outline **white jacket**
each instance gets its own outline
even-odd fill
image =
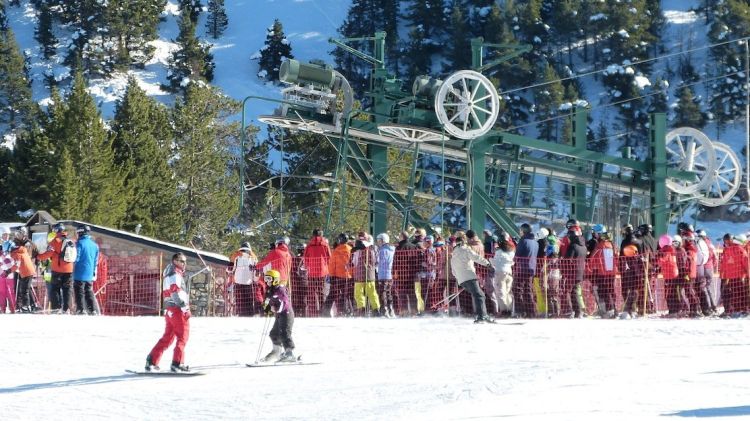
[[[493,266],[496,272],[508,274],[512,273],[512,267],[514,263],[515,249],[506,252],[500,249],[496,250],[496,251],[492,261]]]
[[[478,254],[465,245],[461,245],[460,247],[454,248],[451,259],[451,270],[459,285],[470,280],[476,280],[477,278],[474,262],[487,266],[491,263],[488,260]]]
[[[710,252],[709,248],[704,239],[699,238],[696,242],[697,254],[696,265],[701,266],[707,264],[710,258]]]

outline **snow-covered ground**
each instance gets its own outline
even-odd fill
[[[257,60],[250,59],[265,44],[266,30],[278,18],[281,22],[295,58],[305,61],[317,58],[330,62],[329,53],[334,47],[327,42],[330,37],[337,37],[337,28],[342,24],[352,0],[234,0],[225,2],[229,25],[222,37],[216,40],[206,36],[205,26],[206,12],[202,13],[196,30],[202,40],[213,44],[212,51],[216,65],[215,78],[212,84],[220,87],[225,94],[240,101],[250,94],[280,99],[279,88],[259,80]],[[134,75],[147,93],[166,103],[171,103],[173,96],[161,90],[160,85],[167,82],[167,61],[172,51],[177,45],[173,42],[179,34],[177,23],[180,13],[177,0],[168,0],[162,16],[165,20],[159,24],[159,38],[151,43],[156,49],[154,56],[143,70],[132,70],[127,73],[117,73],[107,80],[97,79],[89,81],[89,92],[93,95],[105,117],[113,116],[115,103],[124,93],[129,75]],[[61,78],[69,75],[69,70],[61,64],[67,52],[66,46],[70,43],[71,33],[58,29],[55,33],[59,41],[57,56],[49,62],[44,61],[34,34],[38,19],[30,0],[22,0],[19,6],[8,6],[8,20],[22,50],[29,56],[34,98],[43,103],[47,102],[50,93],[43,84],[45,72]],[[249,116],[271,113],[276,104],[249,101],[247,111]]]
[[[332,420],[376,419],[395,420],[484,420],[506,418],[529,420],[639,420],[692,417],[722,419],[728,416],[750,417],[750,377],[748,320],[530,320],[523,324],[474,325],[469,319],[297,319],[293,330],[298,352],[308,361],[320,361],[320,365],[245,369],[244,363],[255,359],[264,319],[228,318],[193,318],[191,336],[187,349],[187,363],[205,371],[208,375],[189,378],[133,376],[123,370],[141,367],[148,352],[163,330],[161,317],[90,317],[23,315],[2,315],[0,325],[0,355],[4,355],[0,375],[0,406],[3,420],[138,419],[165,420],[229,419],[246,420],[277,419]],[[162,365],[167,365],[171,353],[166,353]]]

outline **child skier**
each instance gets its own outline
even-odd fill
[[[189,326],[190,310],[187,294],[184,290],[185,282],[186,255],[177,252],[172,258],[172,263],[166,267],[164,272],[163,291],[166,327],[163,335],[147,356],[145,371],[159,371],[158,365],[164,351],[171,345],[175,338],[177,339],[170,368],[172,372],[189,372],[189,367],[183,364],[185,347],[189,336]]]
[[[273,350],[260,361],[264,362],[293,362],[297,360],[293,352],[295,346],[292,337],[292,329],[294,321],[294,314],[286,287],[282,283],[280,279],[280,273],[276,270],[270,270],[265,273],[264,279],[267,285],[266,298],[264,304],[264,310],[269,314],[275,314],[275,318],[274,323],[269,335],[273,345]],[[284,349],[282,354],[282,345]]]
[[[13,260],[9,254],[4,256],[0,253],[0,314],[5,314],[7,309],[9,309],[11,313],[15,313],[15,282],[10,270],[14,264]]]

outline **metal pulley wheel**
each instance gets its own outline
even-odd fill
[[[711,141],[706,135],[697,129],[686,127],[680,127],[669,132],[666,136],[666,151],[667,165],[669,169],[693,173],[693,176],[687,179],[675,178],[667,178],[666,183],[667,188],[676,193],[686,195],[692,195],[703,189],[707,188],[713,179],[712,175],[716,164],[716,154]]]
[[[487,78],[478,72],[467,70],[461,70],[449,76],[441,85],[435,97],[434,105],[438,121],[443,125],[446,132],[460,139],[472,139],[486,134],[494,125],[499,113],[499,97],[495,88]]]
[[[400,124],[383,124],[378,126],[378,129],[381,135],[389,136],[397,139],[406,140],[410,142],[425,142],[446,140],[446,136],[439,132],[432,130],[419,127]]]
[[[295,131],[299,130],[316,133],[323,133],[324,131],[315,120],[304,120],[297,118],[287,117],[272,115],[262,115],[258,116],[258,120],[263,123]]]
[[[711,142],[716,154],[715,167],[711,173],[711,183],[706,187],[699,190],[695,195],[699,202],[705,206],[714,207],[728,203],[731,199],[738,191],[741,185],[742,167],[739,159],[735,152],[726,144],[715,142]]]

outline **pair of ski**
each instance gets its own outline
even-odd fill
[[[206,374],[204,371],[196,370],[176,372],[167,370],[163,371],[155,371],[133,370],[127,369],[126,372],[130,374],[148,376],[160,376],[173,377],[188,376],[186,377],[198,376]],[[313,365],[322,364],[319,362],[314,362],[302,361],[300,356],[296,361],[280,362],[258,362],[245,364],[245,367],[251,368],[268,367],[294,366],[301,365]]]

